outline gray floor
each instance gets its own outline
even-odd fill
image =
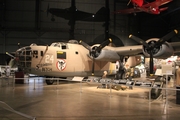
[[[25,80],[24,84],[13,84],[11,80],[0,79],[0,120],[26,120],[35,118],[38,120],[180,120],[180,105],[176,104],[176,94],[174,90],[168,91],[167,103],[165,98],[154,101],[149,100],[148,88],[135,88],[132,90],[126,89],[128,90],[122,91],[123,90],[118,91],[110,89],[97,89],[97,84],[91,84],[75,82],[68,82],[57,84],[51,85],[47,85],[41,78],[38,80],[36,79],[34,84],[34,79]],[[23,113],[24,117],[20,115],[18,115]],[[14,110],[14,112],[10,112]]]

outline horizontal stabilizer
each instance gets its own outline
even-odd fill
[[[101,7],[96,13],[96,15],[103,15],[107,13],[108,12],[106,8],[105,7]]]

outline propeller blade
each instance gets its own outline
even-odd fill
[[[157,47],[161,45],[165,42],[172,38],[174,35],[178,34],[178,32],[179,31],[175,30],[171,32],[159,39],[159,41],[153,46],[156,47]]]
[[[79,43],[91,52],[91,47],[86,43],[81,40],[80,39]]]
[[[95,62],[95,60],[93,56],[92,65],[92,75],[94,75]]]
[[[128,7],[131,2],[131,0],[129,0],[129,3],[128,1],[127,5]]]
[[[109,39],[105,41],[98,46],[97,51],[99,51],[109,44],[110,42],[111,44],[112,40],[110,37]]]
[[[15,57],[9,53],[7,51],[6,54],[14,59],[15,59]]]
[[[142,45],[143,45],[148,48],[149,48],[149,45],[146,43],[147,42],[131,34],[130,36],[129,34],[129,38],[130,38],[134,40]]]
[[[149,66],[150,72],[150,76],[153,76],[154,72],[154,68],[153,55],[152,51],[150,51],[150,57]]]

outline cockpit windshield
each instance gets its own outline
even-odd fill
[[[68,49],[67,44],[68,43],[60,42],[54,42],[56,43],[52,43],[50,46],[54,47],[58,47],[62,49]]]

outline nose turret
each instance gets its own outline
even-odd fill
[[[23,68],[31,67],[32,53],[31,47],[29,46],[25,46],[27,47],[23,47],[17,50],[16,53],[16,58],[18,58],[19,65]]]

